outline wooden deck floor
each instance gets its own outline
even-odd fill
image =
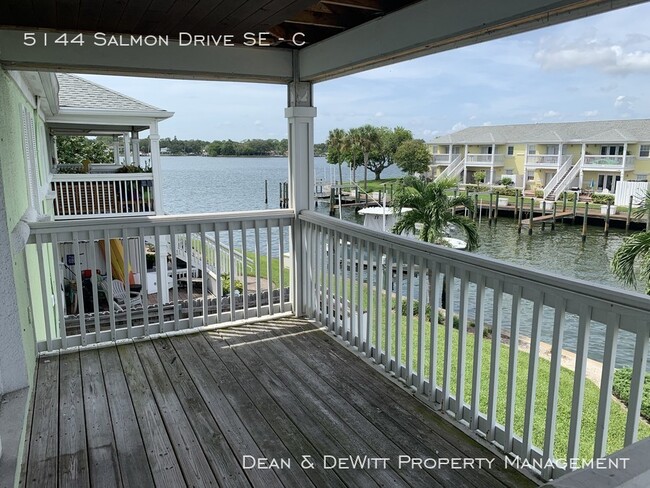
[[[210,486],[305,487],[356,486],[487,487],[496,486],[527,487],[535,484],[511,468],[506,470],[501,460],[321,331],[301,320],[283,320],[244,327],[152,340],[135,341],[131,344],[59,355],[39,360],[23,482],[28,486],[169,486]],[[425,469],[399,464],[400,455],[418,458],[494,458],[491,467],[459,469],[444,467]],[[342,457],[350,468],[350,457],[387,458],[386,467],[381,460],[353,469],[326,469],[323,462]],[[284,461],[284,469],[245,469],[252,458]],[[308,468],[305,459],[314,461],[313,469]]]

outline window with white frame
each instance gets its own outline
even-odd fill
[[[648,175],[646,174],[636,174],[636,181],[641,182],[646,182],[648,179]]]
[[[528,181],[534,180],[534,170],[532,171],[527,171],[526,173],[526,177]]]
[[[640,145],[639,153],[639,157],[650,157],[650,145]]]
[[[536,145],[532,144],[528,144],[530,145],[527,145],[527,154],[531,155],[535,155],[536,153]]]
[[[514,146],[508,146],[507,149],[507,155],[510,156],[514,155]]]

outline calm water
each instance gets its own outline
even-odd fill
[[[197,157],[162,157],[162,170],[164,209],[170,214],[256,210],[279,208],[279,184],[287,180],[287,158],[219,158]],[[524,267],[620,288],[626,288],[609,272],[609,262],[624,237],[624,231],[612,228],[608,238],[604,237],[602,227],[590,227],[586,243],[582,244],[580,236],[581,227],[560,223],[553,232],[549,225],[543,233],[538,226],[531,237],[527,233],[517,234],[513,218],[501,217],[496,226],[489,227],[485,221],[480,224],[481,246],[477,253],[486,256]],[[590,342],[590,357],[602,359],[604,328],[595,323]],[[617,364],[622,365],[632,359],[633,339],[623,332],[620,343]],[[327,164],[323,158],[316,158],[316,178],[331,179],[337,177],[337,168]],[[576,321],[569,316],[564,347],[575,350],[576,341]],[[343,219],[362,223],[361,219],[350,209],[344,209]],[[381,175],[385,177],[401,176],[398,168],[390,168]],[[532,313],[532,307],[525,304],[522,311],[524,324]],[[264,203],[264,180],[269,182],[269,204]],[[543,341],[551,342],[551,329],[542,329]],[[510,303],[504,303],[504,321],[509,320]],[[273,242],[276,249],[278,236],[274,235]],[[326,212],[326,204],[317,209]],[[492,300],[488,293],[488,308]],[[345,180],[350,173],[344,172]]]

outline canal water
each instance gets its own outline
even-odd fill
[[[287,158],[252,158],[162,157],[162,170],[164,212],[171,214],[257,210],[279,208],[280,183],[287,181]],[[490,226],[484,219],[480,225],[481,245],[477,254],[527,268],[618,288],[629,289],[612,275],[609,266],[612,257],[625,235],[623,230],[611,228],[608,238],[604,236],[602,227],[590,226],[585,244],[580,241],[581,226],[559,223],[552,232],[549,225],[544,232],[538,226],[531,237],[524,233],[518,235],[513,217],[500,217],[496,225]],[[603,359],[604,326],[594,322],[590,343],[590,357],[597,360]],[[620,366],[630,363],[633,352],[633,337],[629,334],[621,333],[616,365]],[[326,163],[325,158],[315,158],[316,177],[329,181],[338,176],[338,168]],[[577,319],[568,315],[564,347],[575,351],[577,332]],[[343,211],[342,219],[362,223],[362,219],[349,208]],[[532,304],[524,303],[522,314],[524,324],[532,314]],[[503,312],[505,330],[510,317],[510,304],[506,299]],[[381,175],[385,177],[401,176],[398,168],[390,168]],[[542,341],[551,342],[551,328],[542,328]],[[264,203],[264,180],[268,181],[268,204]],[[546,320],[553,322],[551,309],[545,311]],[[491,312],[491,296],[488,292],[486,310]],[[327,204],[321,204],[317,210],[327,212]],[[277,234],[274,238],[273,248],[277,249]],[[522,333],[527,336],[529,331],[524,327]],[[345,180],[350,173],[344,172]]]

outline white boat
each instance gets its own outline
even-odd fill
[[[390,232],[397,220],[397,216],[394,212],[393,208],[384,206],[385,207],[370,207],[359,210],[359,214],[364,216],[364,226],[377,231]],[[448,236],[443,238],[448,247],[455,249],[467,249],[467,243],[460,239]],[[418,238],[410,233],[404,237],[414,238]],[[404,208],[401,212],[407,212],[411,210],[410,208]]]

